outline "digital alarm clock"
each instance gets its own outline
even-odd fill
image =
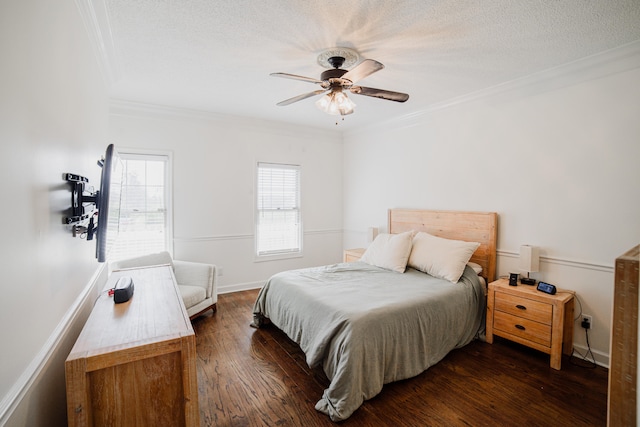
[[[551,295],[555,295],[557,291],[557,289],[554,285],[544,282],[540,281],[538,284],[537,289],[539,291],[544,292]]]

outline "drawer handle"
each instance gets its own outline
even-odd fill
[[[516,305],[516,309],[517,308],[521,310],[526,310],[526,306],[520,305]]]
[[[526,328],[524,326],[517,324],[515,326],[516,328],[524,331]]]

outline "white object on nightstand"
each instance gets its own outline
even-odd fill
[[[377,227],[369,227],[367,230],[367,243],[372,243],[378,235],[379,231]]]
[[[522,245],[520,248],[520,269],[527,273],[527,278],[529,278],[529,273],[535,272],[539,272],[539,248],[534,246],[526,245]]]

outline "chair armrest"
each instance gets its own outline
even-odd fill
[[[201,263],[177,260],[173,260],[174,274],[179,285],[198,286],[205,288],[207,298],[213,297],[217,301],[217,281],[216,266],[212,264]]]

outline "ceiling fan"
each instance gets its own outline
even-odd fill
[[[272,76],[304,81],[317,84],[322,88],[317,90],[284,100],[275,105],[285,106],[316,95],[327,94],[316,102],[316,106],[324,112],[334,115],[347,115],[353,113],[355,105],[347,96],[345,92],[399,102],[406,102],[410,95],[403,93],[355,85],[359,81],[372,74],[384,68],[383,63],[370,59],[365,59],[349,71],[341,68],[345,63],[351,65],[357,61],[357,54],[348,48],[338,50],[330,50],[323,53],[318,57],[318,62],[329,69],[323,72],[319,79],[284,73],[271,73]]]

